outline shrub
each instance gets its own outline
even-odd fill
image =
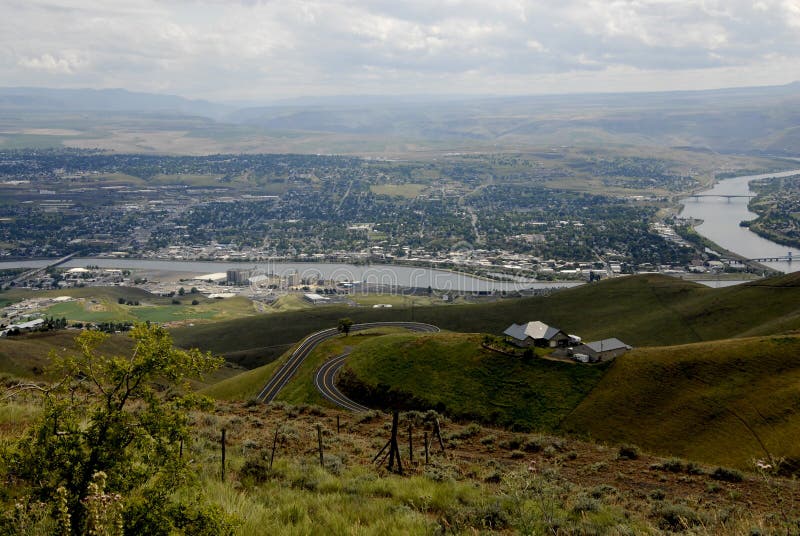
[[[522,438],[518,437],[514,437],[510,439],[499,442],[499,447],[506,450],[514,450],[518,449],[522,446],[523,442]]]
[[[633,460],[638,459],[639,455],[639,451],[637,447],[632,445],[623,445],[619,447],[617,459],[624,460]]]
[[[656,505],[653,512],[658,521],[658,527],[663,530],[680,531],[702,524],[704,521],[700,514],[685,505],[664,502]]]
[[[711,478],[715,480],[729,482],[733,483],[742,482],[744,479],[743,475],[739,471],[722,467],[718,467],[710,474]]]
[[[683,472],[684,468],[683,461],[677,458],[671,458],[659,464],[655,464],[651,466],[652,469],[670,472],[674,473],[678,473]]]
[[[538,437],[528,439],[524,444],[522,449],[526,452],[540,452],[544,447],[544,441]]]

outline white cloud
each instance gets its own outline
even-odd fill
[[[621,77],[652,89],[680,86],[682,75],[686,87],[708,84],[730,85],[732,73],[740,73],[742,86],[753,82],[778,83],[790,80],[800,57],[800,3],[796,0],[523,0],[404,0],[243,0],[141,0],[127,5],[109,0],[0,0],[3,12],[15,14],[0,20],[0,78],[6,85],[94,86],[166,91],[193,96],[244,98],[291,95],[300,93],[507,92],[543,87],[542,80],[561,81],[568,91],[571,81],[591,79],[595,90],[615,87]]]

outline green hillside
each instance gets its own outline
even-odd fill
[[[485,349],[481,346],[482,334],[439,333],[420,335],[388,335],[364,343],[353,350],[340,377],[340,387],[357,399],[378,407],[391,407],[423,409],[436,408],[454,416],[509,426],[522,430],[556,428],[559,422],[586,396],[602,377],[606,366],[583,366],[538,358],[523,359],[512,357]]]
[[[800,275],[794,274],[721,289],[712,289],[698,284],[660,275],[645,275],[613,279],[558,292],[548,297],[502,300],[488,304],[414,307],[413,320],[431,323],[452,331],[493,333],[498,335],[511,323],[538,319],[589,339],[613,336],[635,346],[663,346],[743,336],[782,333],[800,328]],[[401,307],[379,309],[343,307],[319,307],[306,310],[258,316],[173,329],[173,334],[178,345],[185,347],[195,346],[223,354],[248,350],[255,365],[275,359],[290,345],[314,330],[335,326],[339,317],[348,316],[357,322],[373,321],[410,320],[412,311]]]
[[[746,338],[660,348],[642,348],[618,358],[603,379],[562,424],[563,430],[614,442],[632,442],[652,451],[728,465],[747,466],[755,458],[766,458],[768,454],[800,459],[800,347],[800,336]]]
[[[588,366],[546,360],[513,358],[481,348],[481,336],[474,334],[389,335],[364,343],[353,351],[341,375],[340,386],[354,398],[374,407],[435,408],[451,415],[525,429],[559,431],[616,443],[632,443],[656,453],[739,467],[751,467],[755,458],[783,457],[800,459],[800,358],[800,336],[751,337],[675,346],[636,349],[608,365]]]
[[[20,336],[0,338],[0,373],[4,373],[15,377],[40,379],[50,362],[50,353],[78,352],[74,339],[80,331],[72,330],[62,330],[53,332],[35,333]],[[129,338],[121,335],[110,336],[101,348],[102,352],[110,354],[126,354],[132,346]]]

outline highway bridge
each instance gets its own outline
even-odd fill
[[[725,198],[729,200],[736,198],[753,198],[757,195],[738,195],[716,194],[694,194],[686,197],[690,198],[696,198],[694,199],[703,198],[714,197]]]
[[[257,400],[269,403],[275,399],[280,391],[292,378],[308,355],[321,343],[339,333],[337,328],[329,328],[314,333],[305,338],[292,353],[287,361],[275,373],[256,398]],[[368,409],[348,399],[335,387],[334,382],[336,374],[343,364],[347,354],[343,354],[328,361],[320,370],[315,377],[315,384],[325,398],[338,405],[352,411],[364,411]],[[370,322],[351,325],[351,332],[383,327],[399,327],[418,332],[438,332],[439,328],[430,324],[415,322]]]

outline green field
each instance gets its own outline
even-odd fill
[[[371,185],[370,190],[377,195],[384,195],[394,197],[399,197],[411,199],[415,198],[421,194],[428,186],[424,184],[408,183],[406,184],[387,184]]]
[[[189,294],[174,297],[181,304],[172,304],[173,299],[155,296],[145,292],[123,287],[94,287],[88,292],[74,292],[81,289],[72,289],[56,292],[60,295],[70,295],[83,298],[81,300],[55,304],[45,310],[46,315],[56,317],[66,317],[68,321],[91,322],[143,322],[147,321],[160,323],[183,322],[194,320],[223,320],[255,314],[252,302],[246,298],[238,297],[221,300],[209,299],[197,294]],[[139,301],[141,305],[128,305],[117,303],[120,297],[126,300]],[[191,305],[192,300],[198,300],[198,305]]]
[[[395,406],[418,409],[436,408],[454,416],[523,429],[555,429],[600,380],[607,366],[585,366],[536,358],[524,359],[507,356],[481,347],[482,334],[437,333],[388,335],[365,343],[354,349],[341,374],[340,384],[357,399],[369,402],[376,407]]]
[[[612,442],[632,442],[654,452],[740,467],[752,466],[753,458],[784,457],[800,458],[800,357],[800,336],[783,336],[736,339],[662,348],[642,348],[618,358],[605,377],[565,421],[562,430]]]

